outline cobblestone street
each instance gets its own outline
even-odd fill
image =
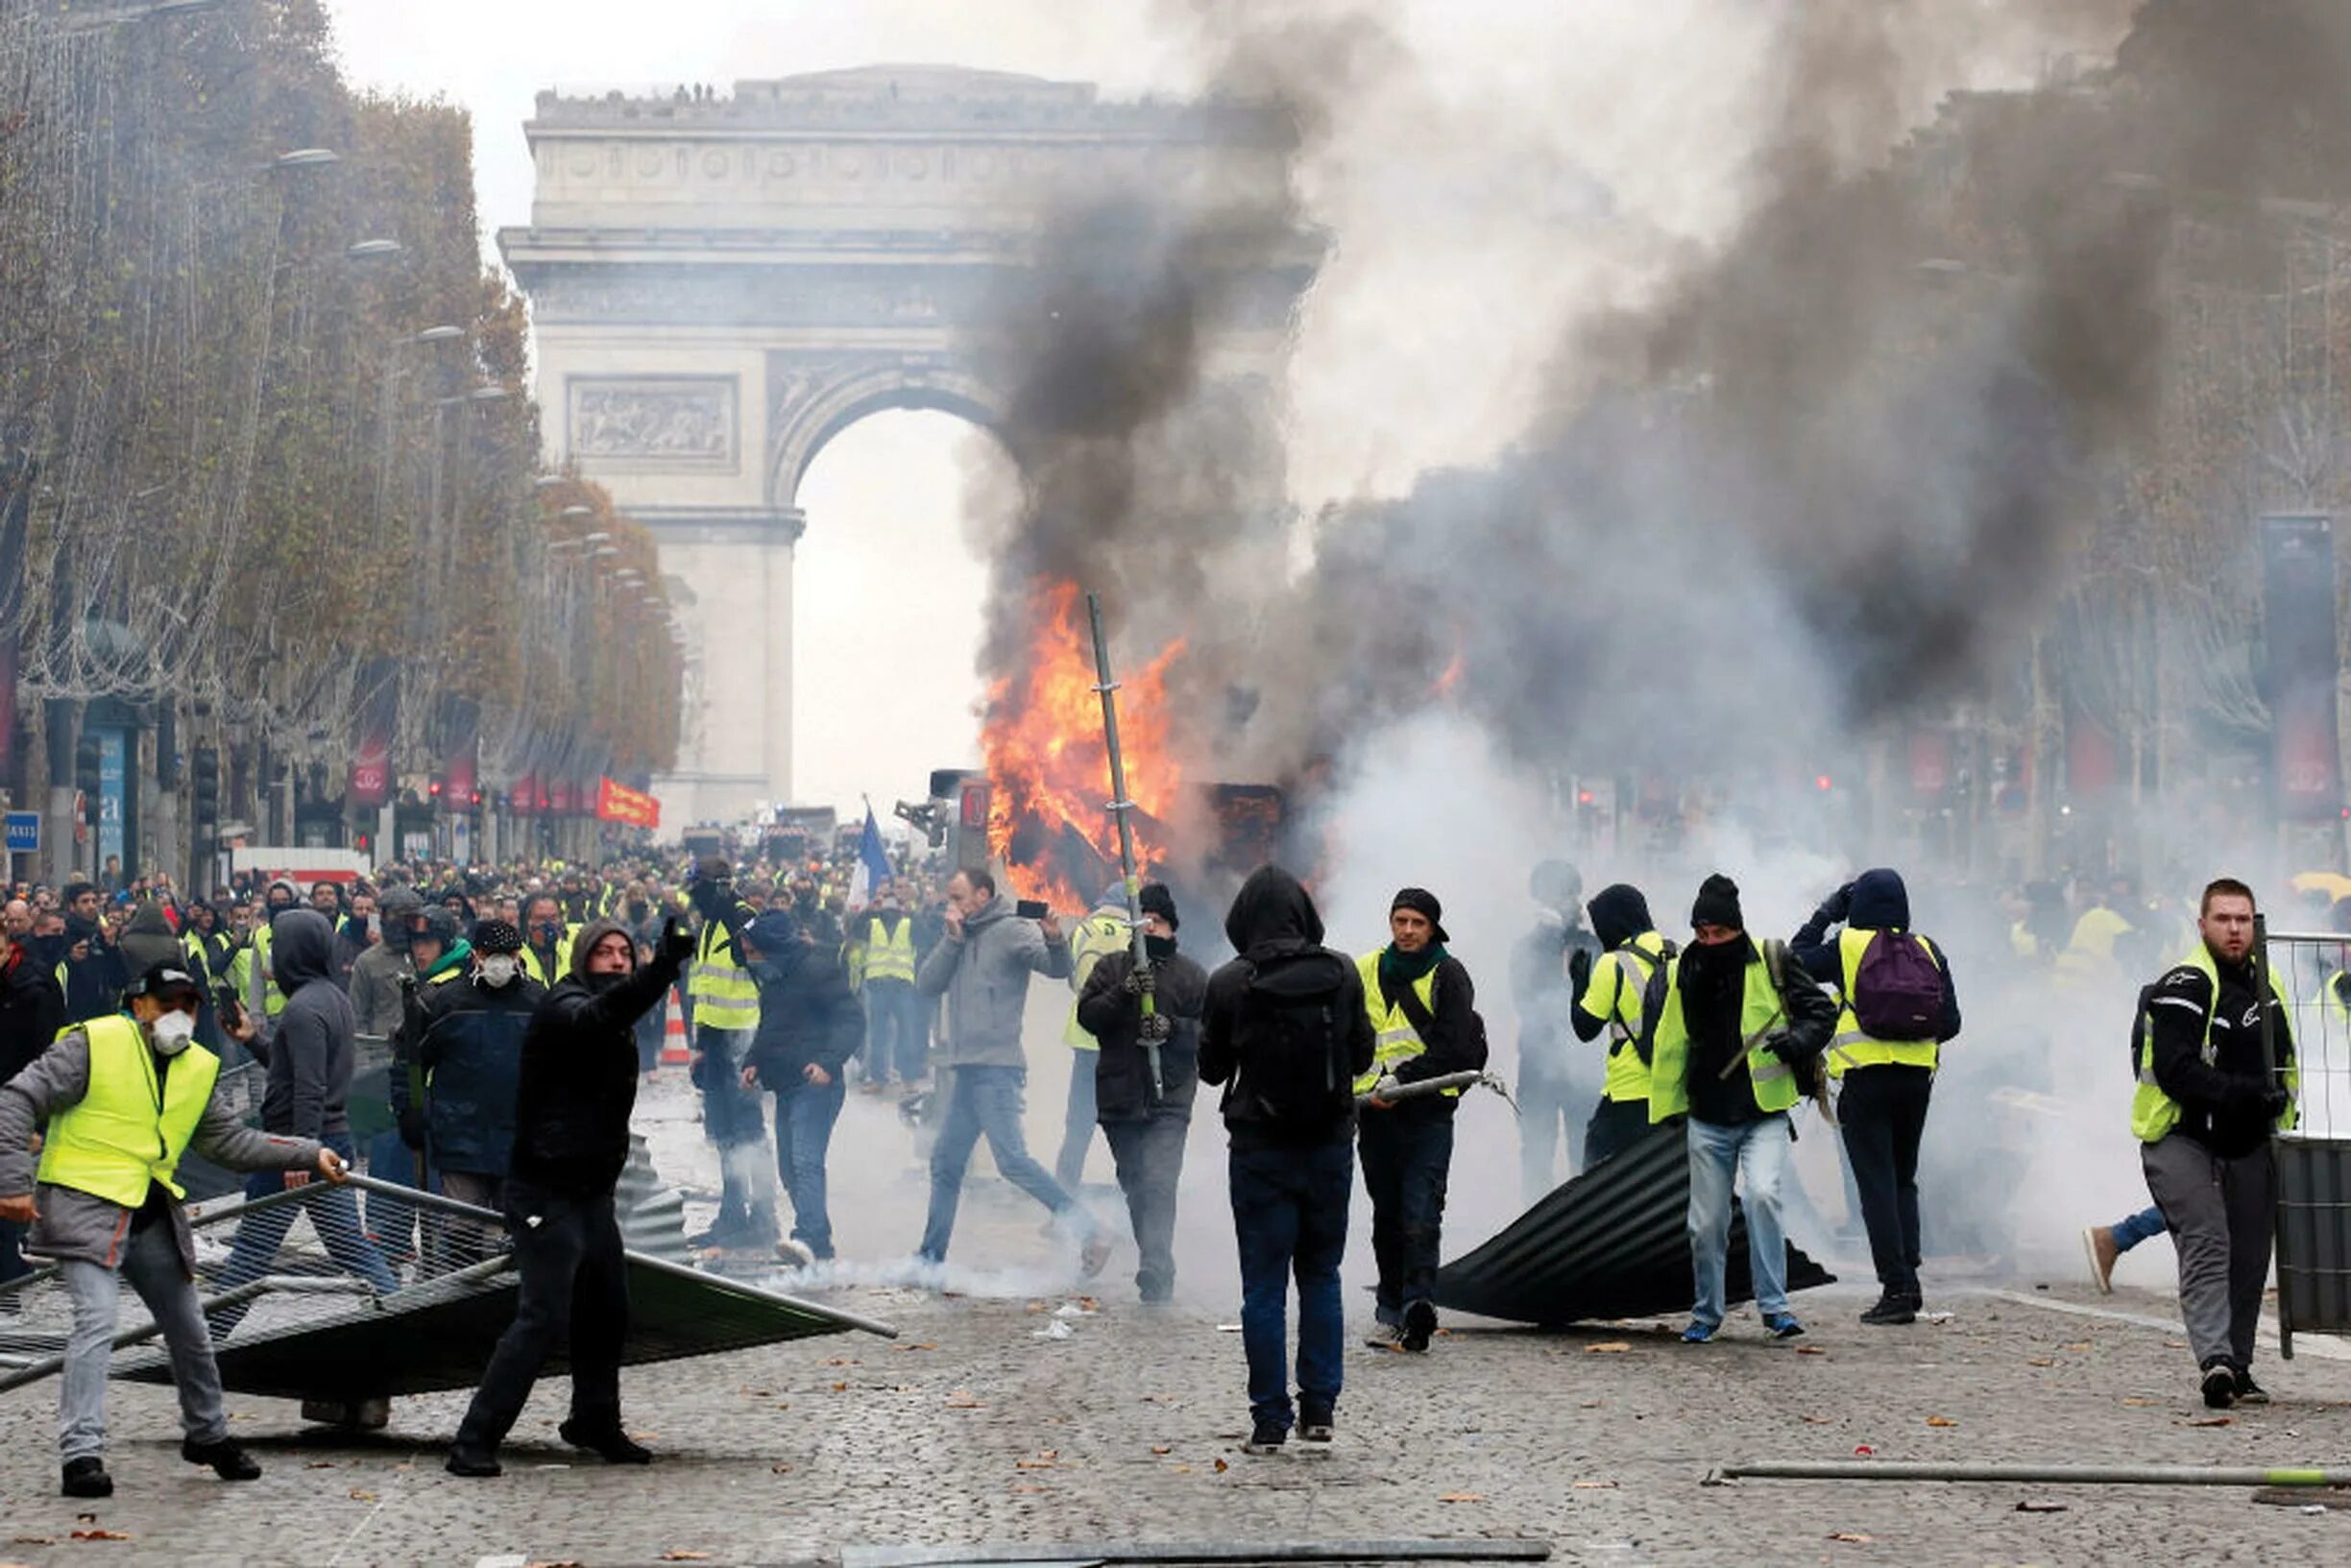
[[[2351,1446],[2351,1367],[2319,1340],[2290,1365],[2263,1362],[2278,1403],[2210,1421],[2161,1294],[2129,1289],[2103,1302],[2068,1277],[2048,1290],[1963,1291],[1929,1299],[1951,1317],[1903,1330],[1865,1330],[1854,1318],[1869,1295],[1853,1283],[1798,1299],[1813,1332],[1796,1345],[1764,1344],[1748,1315],[1714,1347],[1683,1348],[1660,1322],[1548,1335],[1459,1323],[1421,1360],[1351,1347],[1339,1442],[1326,1452],[1247,1458],[1241,1354],[1228,1284],[1206,1256],[1224,1222],[1214,1127],[1199,1127],[1187,1186],[1188,1305],[1156,1316],[1134,1306],[1126,1252],[1081,1299],[1027,1201],[991,1181],[972,1193],[954,1256],[1004,1259],[1007,1272],[960,1272],[948,1296],[891,1284],[840,1284],[822,1293],[901,1329],[894,1343],[860,1335],[628,1371],[623,1385],[632,1428],[662,1456],[643,1472],[584,1463],[555,1440],[565,1385],[543,1385],[510,1448],[503,1480],[461,1482],[439,1469],[460,1396],[399,1401],[390,1432],[368,1441],[304,1432],[292,1405],[230,1396],[236,1433],[268,1466],[259,1484],[230,1488],[179,1461],[169,1393],[118,1384],[109,1394],[118,1495],[86,1520],[56,1493],[52,1384],[0,1398],[0,1559],[29,1562],[162,1561],[327,1564],[584,1561],[778,1562],[827,1558],[855,1544],[1202,1540],[1253,1542],[1478,1535],[1541,1537],[1567,1562],[2002,1562],[2314,1560],[2344,1550],[2343,1521],[2254,1503],[2245,1491],[1771,1483],[1702,1487],[1711,1466],[1765,1459],[1962,1459],[2275,1465],[2338,1461]],[[842,1128],[838,1217],[854,1253],[870,1261],[914,1231],[923,1199],[887,1106],[858,1100]],[[667,1174],[691,1170],[695,1146],[690,1104],[673,1082],[649,1095],[642,1113]],[[97,1545],[72,1536],[94,1528],[130,1537]],[[860,1169],[892,1168],[855,1190]]]

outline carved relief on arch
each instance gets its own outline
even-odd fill
[[[1002,433],[1003,399],[957,356],[875,350],[775,351],[768,355],[769,504],[780,507],[795,506],[798,487],[814,456],[832,438],[867,414],[893,409],[940,409]]]

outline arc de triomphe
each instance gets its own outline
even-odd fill
[[[792,559],[807,521],[795,503],[802,477],[824,444],[860,418],[890,407],[941,409],[992,427],[1003,404],[969,352],[980,307],[1007,269],[1024,268],[1038,220],[1056,192],[1141,181],[1167,189],[1205,171],[1283,179],[1282,150],[1262,117],[1209,106],[1102,102],[1091,84],[937,66],[881,66],[639,97],[540,95],[528,133],[538,180],[531,227],[499,232],[504,257],[532,301],[538,389],[550,451],[573,460],[659,539],[664,573],[688,600],[688,712],[677,774],[656,781],[668,825],[744,819],[758,804],[791,800]],[[1287,335],[1277,318],[1215,345],[1214,374],[1274,379]],[[1310,279],[1310,263],[1280,280],[1290,298]]]

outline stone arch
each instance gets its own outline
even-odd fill
[[[771,506],[796,509],[800,484],[819,452],[836,436],[868,415],[894,409],[934,410],[954,414],[1006,441],[1003,400],[993,388],[963,366],[900,356],[860,356],[855,360],[772,367],[769,377],[773,409],[767,466]]]

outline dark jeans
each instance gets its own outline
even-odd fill
[[[222,1292],[269,1274],[296,1217],[306,1212],[330,1259],[346,1272],[366,1281],[378,1294],[389,1295],[399,1289],[399,1281],[362,1227],[356,1194],[351,1188],[318,1181],[320,1192],[240,1218],[230,1255],[214,1289]],[[251,1299],[216,1309],[209,1316],[211,1338],[217,1342],[232,1333],[252,1307]],[[245,1195],[254,1200],[284,1189],[285,1171],[258,1171],[249,1176]],[[345,1134],[327,1138],[323,1143],[349,1161],[352,1156],[352,1141]]]
[[[1603,1098],[1596,1106],[1587,1126],[1585,1137],[1586,1163],[1580,1170],[1589,1170],[1641,1142],[1650,1129],[1649,1105],[1645,1099],[1615,1101]]]
[[[1885,1294],[1911,1297],[1920,1295],[1921,1231],[1916,1174],[1933,1078],[1932,1069],[1890,1062],[1847,1071],[1836,1108],[1878,1277]]]
[[[1228,1185],[1236,1230],[1243,1294],[1242,1321],[1252,1421],[1287,1428],[1296,1416],[1289,1387],[1287,1308],[1290,1284],[1295,1277],[1298,1293],[1297,1402],[1309,1416],[1328,1418],[1342,1390],[1345,1333],[1340,1279],[1354,1175],[1353,1146],[1344,1137],[1320,1145],[1297,1147],[1234,1144],[1229,1152]]]
[[[1442,1224],[1453,1143],[1453,1119],[1448,1113],[1428,1114],[1422,1107],[1364,1111],[1359,1122],[1359,1139],[1365,1185],[1373,1208],[1372,1242],[1378,1277],[1375,1300],[1378,1321],[1400,1327],[1407,1305],[1430,1298],[1439,1263]]]
[[[827,1203],[827,1155],[834,1129],[845,1102],[845,1086],[837,1075],[822,1089],[803,1081],[775,1093],[775,1133],[779,1175],[794,1208],[793,1237],[805,1243],[818,1260],[831,1259],[835,1254]]]
[[[666,991],[663,996],[647,1012],[641,1016],[634,1027],[640,1073],[649,1073],[657,1069],[666,1037],[667,1016],[670,999]]]
[[[1165,1115],[1143,1120],[1104,1122],[1102,1127],[1115,1163],[1117,1179],[1126,1198],[1141,1260],[1135,1281],[1144,1302],[1163,1302],[1172,1299],[1176,1271],[1173,1248],[1178,1189],[1189,1121]]]
[[[0,1285],[24,1276],[33,1271],[33,1266],[27,1262],[22,1252],[22,1244],[27,1229],[21,1222],[0,1219]]]
[[[1000,1173],[1057,1216],[1090,1235],[1093,1222],[1063,1187],[1028,1152],[1021,1123],[1026,1069],[1007,1066],[963,1066],[948,1072],[945,1107],[931,1156],[931,1198],[919,1256],[932,1263],[943,1262],[950,1243],[968,1161],[981,1137],[985,1136]]]
[[[1054,1168],[1055,1180],[1073,1193],[1082,1185],[1083,1170],[1098,1123],[1098,1082],[1099,1051],[1092,1049],[1074,1050],[1071,1076],[1065,1107],[1064,1131]]]
[[[774,1240],[772,1225],[774,1192],[766,1185],[766,1116],[760,1090],[744,1088],[739,1078],[753,1035],[750,1030],[725,1030],[703,1026],[694,1039],[703,1058],[697,1070],[706,1137],[719,1153],[721,1181],[720,1227],[741,1224],[749,1217],[762,1245]]]
[[[388,1259],[407,1259],[419,1254],[420,1209],[402,1199],[372,1192],[364,1195],[364,1214],[368,1234]],[[418,1183],[418,1154],[401,1142],[397,1129],[386,1129],[371,1140],[365,1173],[378,1180],[414,1188]],[[440,1172],[431,1170],[427,1191],[441,1192]],[[248,1178],[249,1195],[255,1187],[266,1187]]]
[[[572,1419],[595,1431],[609,1431],[620,1425],[618,1372],[629,1318],[626,1266],[612,1194],[584,1198],[560,1195],[509,1177],[505,1196],[519,1284],[515,1317],[495,1348],[456,1436],[456,1447],[474,1452],[495,1452],[518,1419],[548,1353],[568,1340]]]
[[[928,1070],[928,1032],[926,1003],[909,983],[896,980],[868,980],[863,988],[868,1028],[862,1060],[867,1076],[877,1083],[887,1083],[894,1073],[900,1082],[909,1084],[922,1080]]]

